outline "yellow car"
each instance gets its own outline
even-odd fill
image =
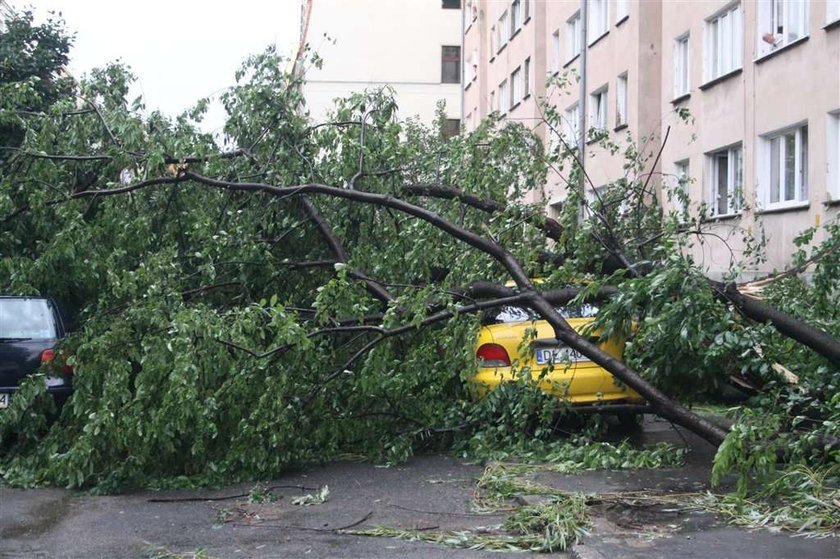
[[[527,374],[545,392],[575,404],[621,403],[640,404],[645,401],[629,387],[618,384],[610,373],[581,354],[557,341],[551,326],[529,309],[508,306],[499,308],[484,315],[476,344],[477,372],[469,381],[478,396],[483,396],[502,383],[516,379],[518,375]],[[592,322],[597,309],[589,304],[576,307],[563,307],[557,309],[579,334]],[[592,333],[590,339],[608,353],[622,359],[624,344],[622,340],[597,341],[597,333]]]

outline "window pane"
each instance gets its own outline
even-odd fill
[[[527,97],[530,93],[530,58],[525,60],[524,67],[524,77],[523,77],[524,95]]]
[[[445,9],[459,9],[461,8],[461,4],[460,0],[442,0],[442,8]]]
[[[0,338],[17,338],[50,339],[56,338],[56,332],[53,317],[47,301],[43,299],[0,299]]]
[[[803,201],[808,198],[808,127],[805,126],[800,129],[800,152],[799,156],[800,162],[800,186],[799,199]]]
[[[717,196],[716,203],[716,213],[721,214],[727,213],[728,209],[728,157],[727,153],[716,154],[716,192]]]
[[[460,119],[447,119],[444,121],[443,134],[445,138],[450,138],[456,136],[460,134]]]
[[[780,142],[779,138],[770,139],[770,186],[770,202],[775,203],[779,201],[780,185]]]
[[[743,190],[743,151],[741,147],[730,149],[730,155],[733,159],[734,170],[733,175],[733,182],[730,186],[730,199],[732,200],[731,207],[732,211],[740,209],[741,203],[741,197]]]
[[[711,23],[710,30],[711,43],[710,50],[710,73],[709,78],[713,78],[719,75],[720,40],[719,33],[720,24],[718,20],[716,20]]]
[[[783,135],[784,147],[784,201],[794,200],[795,183],[796,147],[795,133]]]
[[[460,69],[461,65],[460,46],[442,46],[442,83],[460,83]]]

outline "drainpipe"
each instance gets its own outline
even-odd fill
[[[580,110],[579,119],[578,142],[578,155],[581,166],[585,168],[585,150],[587,134],[587,61],[588,41],[587,37],[588,33],[588,0],[580,0],[580,9],[582,41],[581,50],[579,57],[579,104]],[[585,186],[584,172],[581,172],[579,185],[581,194],[583,195]]]

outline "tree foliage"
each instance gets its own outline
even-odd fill
[[[3,28],[0,32],[0,107],[3,111],[3,118],[0,122],[0,161],[7,158],[7,150],[20,147],[26,128],[24,121],[26,113],[42,111],[60,98],[72,94],[72,82],[62,71],[68,60],[72,37],[67,33],[61,20],[51,15],[44,23],[35,26],[31,10],[18,13],[14,13],[3,22]]]
[[[75,368],[75,393],[54,423],[30,418],[36,410],[50,411],[41,378],[31,378],[0,419],[0,471],[7,482],[111,489],[144,485],[209,483],[269,477],[292,465],[352,454],[392,463],[430,445],[473,451],[545,438],[560,404],[520,382],[476,403],[465,390],[464,379],[475,368],[473,345],[479,310],[508,301],[531,306],[552,321],[558,336],[642,388],[659,414],[695,426],[710,441],[721,442],[726,431],[681,408],[676,400],[693,401],[735,375],[766,385],[761,400],[793,434],[802,426],[800,404],[809,410],[808,436],[795,458],[801,461],[837,460],[836,451],[812,443],[837,438],[837,364],[747,316],[720,285],[704,277],[686,248],[703,231],[699,217],[670,215],[657,205],[648,169],[654,156],[608,138],[595,139],[627,159],[627,175],[612,183],[593,204],[576,187],[581,169],[567,145],[547,151],[535,134],[521,125],[489,117],[473,132],[447,140],[437,128],[396,119],[397,103],[390,91],[369,91],[338,100],[329,122],[313,123],[305,116],[299,76],[282,73],[283,60],[270,48],[246,61],[223,100],[228,115],[223,146],[199,129],[206,101],[176,118],[142,113],[142,101],[126,99],[132,75],[118,64],[97,70],[43,108],[25,113],[3,106],[4,119],[14,114],[26,131],[21,147],[0,169],[0,285],[5,292],[50,294],[64,303],[77,327],[63,347]],[[837,336],[835,229],[828,229],[829,243],[808,252],[804,236],[798,262],[814,267],[814,282],[801,282],[794,273],[769,283],[766,299],[827,333]],[[567,328],[541,292],[576,284],[579,300],[606,291],[614,295],[603,305],[597,324],[604,336],[631,335],[626,366]],[[569,193],[558,221],[545,220],[542,202],[522,204],[523,195],[541,186],[549,169],[570,169]],[[750,465],[745,456],[767,436],[753,437],[748,429],[731,432],[721,450],[720,471]],[[778,362],[813,383],[792,388],[778,379]],[[558,114],[546,110],[547,125],[560,126]],[[538,292],[527,277],[547,278]],[[518,289],[502,286],[512,276]]]

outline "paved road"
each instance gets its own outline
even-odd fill
[[[411,529],[464,529],[499,525],[505,516],[476,514],[469,509],[476,479],[484,469],[452,457],[436,455],[417,457],[400,467],[383,468],[357,463],[337,463],[290,472],[269,484],[279,499],[273,503],[249,504],[246,497],[221,498],[248,493],[253,484],[243,484],[216,491],[148,491],[116,496],[94,496],[56,489],[28,490],[0,488],[0,558],[19,557],[81,558],[150,557],[157,553],[188,554],[204,549],[209,557],[259,558],[276,557],[455,558],[504,557],[495,551],[451,549],[434,544],[340,534],[333,530],[353,524],[361,528],[380,525]],[[764,532],[750,532],[726,526],[713,517],[663,511],[626,518],[625,511],[605,509],[595,514],[592,535],[567,555],[584,559],[701,557],[705,559],[791,558],[802,559],[840,557],[840,539],[811,540]],[[641,489],[692,491],[707,488],[710,453],[707,445],[688,437],[696,448],[684,469],[628,472],[595,472],[580,476],[543,475],[539,481],[565,490],[606,491]],[[322,504],[305,507],[292,504],[293,498],[328,484],[331,496]],[[682,441],[666,423],[647,421],[644,439]],[[159,499],[199,499],[163,502]]]

